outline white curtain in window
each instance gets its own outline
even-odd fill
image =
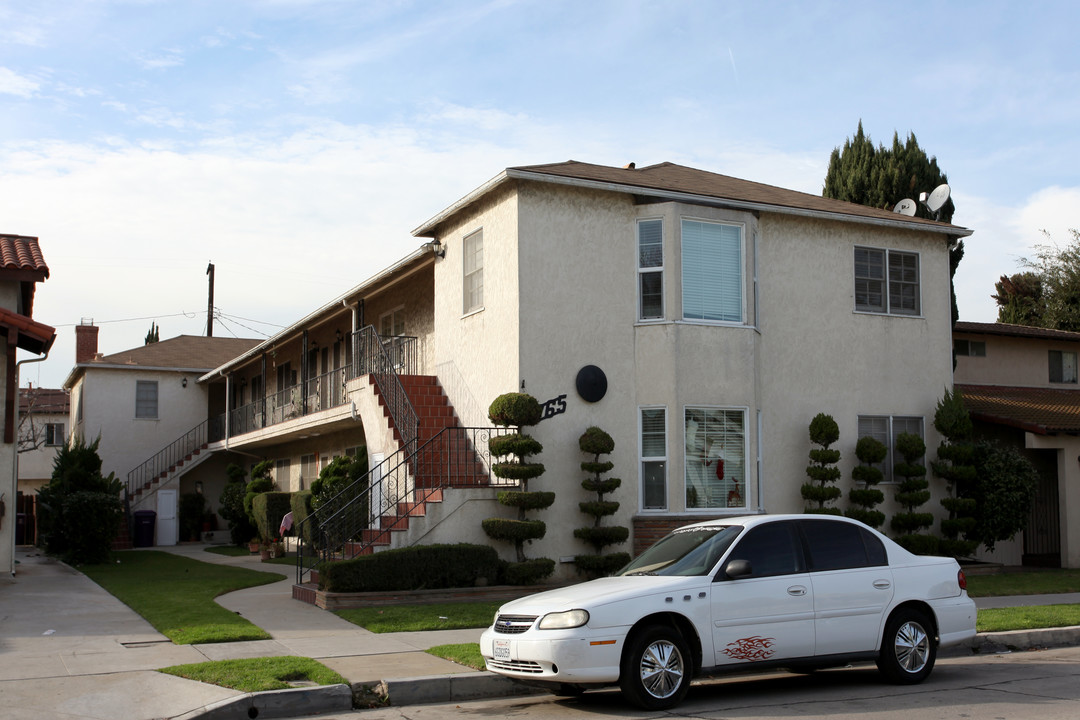
[[[687,408],[685,412],[685,488],[687,509],[708,508],[744,507],[746,503],[745,448],[745,415],[743,411],[706,408]]]
[[[687,319],[739,322],[743,321],[743,260],[741,226],[687,220],[682,220],[682,235],[683,317]]]

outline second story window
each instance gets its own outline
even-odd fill
[[[139,419],[158,419],[158,383],[155,381],[136,381],[136,398],[135,417]]]
[[[683,319],[728,322],[743,322],[743,247],[741,226],[736,225],[683,219],[681,226]]]
[[[954,341],[954,351],[957,356],[986,357],[986,343],[983,341],[978,341],[962,339],[958,339]]]
[[[663,224],[661,220],[644,220],[637,223],[638,247],[638,287],[639,301],[638,316],[639,320],[651,320],[664,318],[663,297]]]
[[[919,259],[918,254],[873,248],[855,247],[854,255],[855,306],[857,311],[888,314],[917,315],[921,313]]]
[[[45,426],[45,446],[59,446],[65,443],[64,423],[47,423]]]
[[[483,231],[478,231],[464,238],[463,283],[463,313],[469,313],[480,309],[484,306],[483,289]]]
[[[1077,384],[1077,353],[1052,350],[1049,353],[1049,382],[1054,383],[1066,383]]]

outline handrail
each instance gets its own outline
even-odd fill
[[[371,325],[353,333],[354,366],[360,374],[371,374],[387,407],[403,447],[410,445],[418,438],[418,417],[403,387],[398,372],[399,367],[406,374],[415,374],[415,338],[391,338],[384,341]]]
[[[303,576],[321,562],[358,556],[378,541],[380,535],[390,531],[394,523],[383,524],[384,518],[395,518],[401,503],[421,503],[437,491],[445,488],[516,486],[516,482],[492,477],[489,444],[491,437],[515,432],[513,428],[477,427],[447,427],[411,452],[403,447],[323,504],[297,525],[297,584],[301,584]],[[307,553],[306,533],[313,538],[315,546]]]
[[[165,447],[149,459],[129,472],[127,476],[127,492],[129,497],[134,496],[137,489],[150,483],[156,478],[169,471],[189,456],[193,454],[207,443],[207,428],[210,420],[204,420],[196,426]]]

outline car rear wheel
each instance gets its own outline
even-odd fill
[[[915,684],[923,681],[929,676],[935,663],[937,647],[932,634],[932,624],[928,617],[922,612],[912,609],[897,611],[887,622],[877,663],[878,668],[886,678],[895,683],[902,684]]]
[[[671,627],[659,626],[649,626],[635,633],[631,638],[622,661],[620,677],[620,688],[626,697],[641,708],[652,710],[667,709],[675,706],[686,696],[691,679],[693,666],[688,646],[678,631]]]

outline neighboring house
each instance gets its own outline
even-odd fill
[[[1080,390],[1077,359],[1080,352],[1080,333],[997,323],[957,322],[953,335],[956,352],[955,387],[960,390],[980,435],[1003,441],[1021,449],[1039,470],[1041,481],[1027,530],[1013,542],[999,543],[991,559],[1010,565],[1047,565],[1055,567],[1080,567]]]
[[[156,512],[156,544],[169,545],[177,543],[176,511],[179,493],[202,492],[208,501],[208,509],[215,512],[225,480],[225,466],[233,459],[223,453],[209,460],[211,454],[203,452],[214,430],[207,421],[207,410],[216,400],[207,395],[208,386],[196,383],[198,376],[257,345],[257,340],[193,336],[180,336],[109,355],[98,354],[98,327],[86,322],[76,327],[76,363],[63,385],[70,394],[70,432],[88,443],[100,438],[99,452],[103,474],[114,473],[125,485],[129,511],[150,510]]]
[[[36,356],[47,356],[55,338],[55,328],[33,321],[32,316],[36,284],[49,278],[49,270],[44,260],[36,237],[0,234],[0,346],[5,361],[0,364],[0,406],[3,410],[3,432],[0,444],[0,559],[0,578],[15,571],[14,553],[17,525],[17,455],[19,395],[18,371],[21,364],[39,359],[34,357],[17,360],[17,350],[22,349]]]
[[[468,541],[488,543],[479,522],[510,511],[496,503],[485,445],[486,407],[501,393],[524,390],[546,404],[545,420],[529,432],[542,442],[546,473],[529,488],[556,491],[556,505],[534,515],[548,524],[546,537],[527,546],[528,555],[560,559],[559,577],[573,577],[572,556],[589,550],[573,537],[573,529],[592,521],[577,508],[589,495],[581,487],[579,436],[593,424],[612,434],[620,511],[607,522],[631,526],[635,553],[673,526],[726,514],[800,511],[809,449],[808,424],[819,411],[831,414],[840,426],[841,488],[848,489],[857,438],[876,434],[890,447],[900,432],[918,432],[932,448],[940,441],[931,424],[935,405],[952,382],[949,248],[970,230],[666,163],[639,169],[568,163],[508,169],[416,229],[415,236],[431,239],[412,254],[258,346],[199,378],[228,403],[211,411],[228,414],[228,437],[210,446],[276,459],[281,490],[303,489],[330,458],[366,446],[377,496],[366,546]],[[887,485],[886,514],[897,509]]]
[[[36,511],[36,495],[38,490],[50,482],[57,450],[67,443],[70,404],[68,393],[61,389],[36,388],[32,386],[20,389],[19,434],[18,444],[17,519],[21,526],[16,532],[16,543],[30,545],[35,543],[37,522]]]

